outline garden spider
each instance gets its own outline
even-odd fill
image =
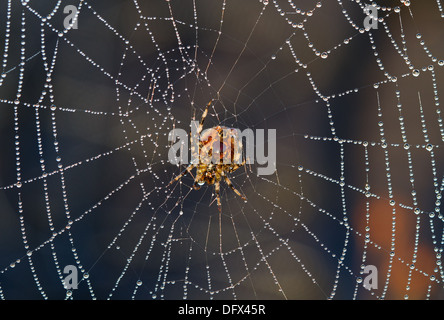
[[[202,115],[199,126],[197,130],[197,134],[199,138],[197,156],[195,153],[194,147],[193,135],[190,135],[191,151],[198,159],[198,163],[194,164],[192,163],[180,174],[173,179],[169,184],[179,180],[187,173],[191,173],[192,168],[196,168],[196,176],[194,179],[193,189],[197,190],[206,183],[209,185],[214,185],[219,213],[222,213],[220,194],[220,181],[223,179],[230,188],[240,197],[245,201],[247,200],[233,185],[227,174],[233,172],[245,164],[245,160],[240,163],[242,156],[242,141],[239,137],[237,130],[235,129],[222,126],[216,126],[206,130],[202,136],[200,136],[203,128],[203,124],[208,112],[209,107],[213,101],[212,99],[207,105]],[[213,150],[219,151],[213,154]],[[224,163],[224,160],[230,159]]]

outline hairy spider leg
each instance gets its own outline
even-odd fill
[[[195,166],[192,164],[190,164],[185,170],[173,179],[172,179],[168,185],[168,186],[170,185],[176,181],[177,181],[187,173],[191,173],[191,171]]]
[[[226,171],[229,173],[236,171],[237,169],[245,165],[246,164],[246,160],[245,160],[240,164],[236,164],[232,166],[233,167]]]
[[[207,105],[202,115],[199,126],[197,130],[197,135],[199,136],[203,129],[203,125],[206,117],[207,116],[209,107],[213,101],[212,99]],[[203,145],[201,141],[199,141],[199,147],[197,151],[195,149],[194,151],[194,146],[193,135],[190,129],[190,137],[191,151],[193,154],[197,152],[197,156],[199,159],[200,155],[200,149],[202,146]]]
[[[216,194],[217,202],[219,213],[222,213],[221,199],[220,196],[220,182],[218,181],[216,182],[215,183],[215,192]]]
[[[202,115],[200,123],[198,128],[197,132],[200,136],[201,130],[202,132],[204,122],[206,117],[208,113],[209,106],[212,104],[213,100],[211,100],[207,105]]]
[[[207,105],[202,115],[201,120],[199,126],[197,130],[199,136],[203,128],[204,121],[208,113],[209,106],[212,104],[213,100],[211,100]],[[168,185],[168,186],[177,181],[181,178],[187,173],[191,173],[191,171],[195,166],[194,164],[190,164],[184,171],[173,179],[172,179]],[[194,146],[193,141],[193,136],[190,131],[190,140],[191,146]],[[196,190],[200,188],[200,186],[197,188],[195,187]],[[199,148],[201,143],[202,142],[199,142]],[[193,153],[196,150],[192,150]],[[199,153],[199,149],[197,152]]]
[[[225,181],[230,188],[240,197],[245,201],[247,200],[246,197],[241,194],[233,185],[230,179],[225,175],[224,176]]]

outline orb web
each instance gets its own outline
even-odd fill
[[[438,299],[443,297],[442,255],[444,239],[441,203],[444,181],[442,155],[444,132],[440,103],[444,83],[443,10],[441,2],[394,1],[392,7],[373,1],[372,8],[378,13],[377,28],[365,27],[367,4],[360,1],[257,0],[55,1],[40,2],[3,0],[0,4],[0,49],[2,53],[0,85],[0,206],[0,299]],[[255,131],[276,129],[276,169],[272,175],[258,175],[259,162],[249,164],[228,175],[235,188],[247,197],[245,202],[226,185],[221,184],[222,215],[218,211],[213,185],[193,190],[193,171],[171,185],[170,181],[187,167],[168,162],[169,132],[177,127],[189,131],[191,120],[199,120],[206,105],[213,99],[204,127],[224,126]],[[366,267],[370,265],[378,268],[377,288],[365,288]],[[66,288],[66,266],[73,266],[78,274],[75,288]]]

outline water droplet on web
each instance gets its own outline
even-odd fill
[[[323,52],[321,55],[321,58],[326,59],[328,57],[328,53],[327,52]]]
[[[414,69],[412,72],[412,74],[414,77],[418,77],[420,75],[420,71],[418,69]]]
[[[427,144],[426,147],[427,152],[428,151],[432,151],[433,147],[433,145],[431,144]]]
[[[137,286],[140,286],[144,283],[140,280],[139,280],[136,282]]]

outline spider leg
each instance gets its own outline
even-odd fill
[[[194,167],[193,163],[192,165],[191,163],[185,170],[173,179],[172,179],[168,185],[168,186],[170,185],[181,178],[187,173],[191,173],[191,171]]]
[[[196,180],[193,185],[193,187],[195,190],[199,190],[201,187]]]
[[[206,117],[208,113],[209,106],[212,104],[213,100],[211,100],[207,105],[202,115],[202,117],[198,128],[197,133],[200,134],[203,128],[203,125]]]
[[[219,208],[219,213],[222,213],[222,209],[220,195],[220,184],[218,180],[216,183],[215,181],[215,191],[217,200],[218,210]]]
[[[199,125],[197,129],[197,137],[194,137],[193,133],[193,129],[190,130],[190,137],[191,149],[192,159],[194,159],[194,161],[199,160],[200,154],[200,148],[202,147],[202,143],[200,140],[199,136],[203,129],[203,125],[206,117],[208,113],[209,106],[212,104],[213,100],[211,100],[207,105],[202,115]],[[196,147],[195,144],[194,138],[197,138],[197,145]],[[194,121],[194,117],[193,115],[193,119]],[[197,150],[196,149],[197,146]]]
[[[240,197],[245,201],[247,200],[246,197],[241,194],[232,184],[231,180],[226,176],[224,176],[225,181],[230,188]]]
[[[245,159],[241,164],[237,164],[233,165],[231,169],[226,172],[230,172],[229,173],[233,172],[239,168],[245,165],[246,161]]]

